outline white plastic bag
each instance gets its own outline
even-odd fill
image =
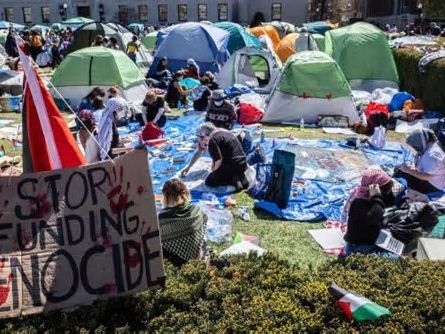
[[[380,149],[381,149],[385,146],[386,142],[386,128],[382,126],[381,126],[374,128],[374,132],[371,138],[370,139],[370,144],[374,147]]]

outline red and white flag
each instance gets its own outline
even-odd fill
[[[27,131],[27,135],[30,155],[33,171],[38,172],[79,166],[85,164],[85,159],[67,125],[56,105],[52,97],[46,88],[40,76],[32,65],[32,61],[26,51],[24,42],[20,37],[16,37],[16,41],[19,53],[20,60],[22,64],[24,72],[24,111],[26,114],[26,124],[23,124],[24,131]]]

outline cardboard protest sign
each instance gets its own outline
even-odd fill
[[[0,177],[0,318],[12,317],[58,309],[70,308],[102,299],[130,294],[149,288],[157,288],[162,284],[165,276],[163,264],[158,225],[146,150],[136,150],[114,161],[108,161],[79,168],[65,169],[16,177]]]

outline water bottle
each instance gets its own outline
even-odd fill
[[[300,120],[300,129],[304,129],[305,125],[304,123],[304,119],[303,116]]]
[[[261,130],[260,137],[260,142],[263,143],[265,142],[265,134],[264,130]]]

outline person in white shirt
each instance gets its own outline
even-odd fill
[[[409,188],[426,194],[445,190],[445,153],[442,148],[433,131],[429,129],[419,129],[410,133],[405,142],[416,151],[417,155],[415,165],[414,167],[406,166],[401,166],[397,168],[394,176],[404,178],[407,182]]]

